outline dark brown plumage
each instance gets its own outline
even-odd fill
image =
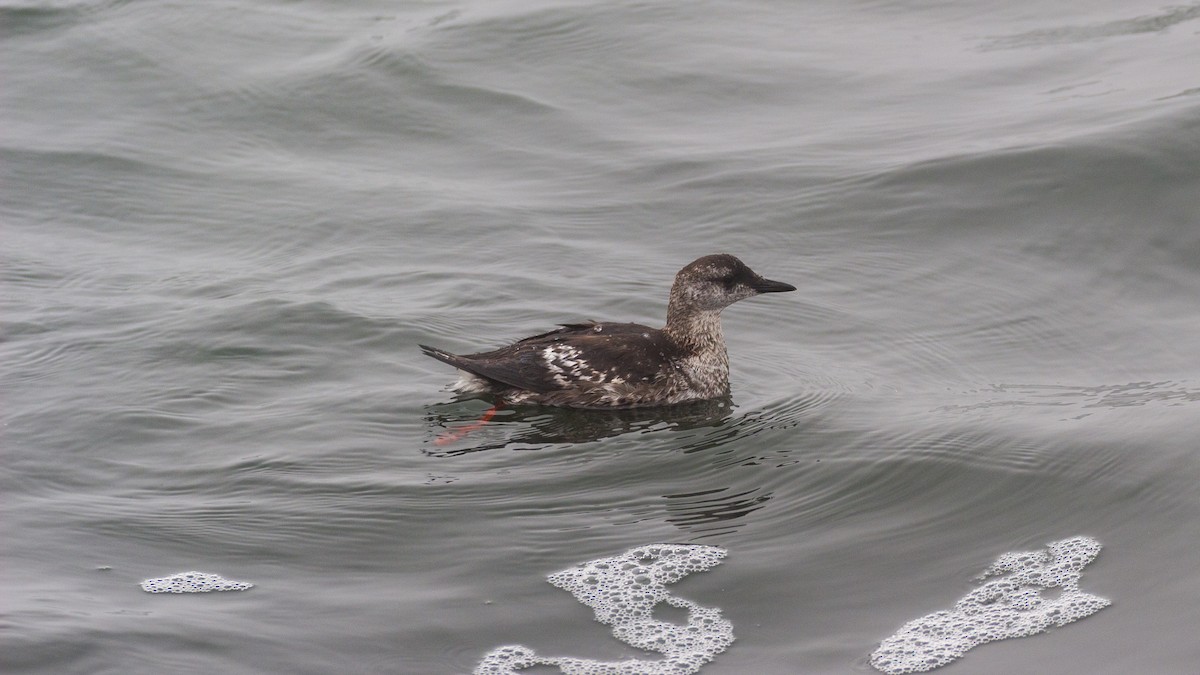
[[[721,310],[734,302],[763,293],[793,291],[795,286],[762,278],[731,254],[717,254],[700,258],[681,269],[671,289],[666,325],[660,330],[633,323],[592,322],[567,325],[491,351],[459,356],[421,344],[424,353],[465,373],[456,388],[463,393],[490,393],[509,403],[527,403],[586,408],[618,408],[673,404],[728,395],[728,359],[719,316]]]

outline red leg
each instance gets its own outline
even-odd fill
[[[471,432],[481,428],[487,424],[503,406],[503,402],[497,402],[483,413],[483,415],[475,422],[444,432],[435,439],[435,445],[442,446],[459,440]]]

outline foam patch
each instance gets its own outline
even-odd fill
[[[143,590],[150,593],[200,593],[218,591],[242,591],[251,588],[253,584],[225,579],[219,575],[195,571],[191,571],[160,578],[147,579],[140,584]]]
[[[1099,553],[1101,546],[1096,540],[1081,536],[1049,543],[1045,551],[1003,553],[978,579],[986,581],[957,602],[953,610],[936,612],[906,623],[897,633],[883,641],[869,661],[875,668],[891,675],[928,671],[954,661],[976,646],[991,641],[1032,635],[1084,618],[1109,605],[1109,600],[1079,590],[1080,573]],[[1042,597],[1042,590],[1060,588],[1058,597]]]
[[[632,549],[621,555],[595,560],[549,575],[550,584],[568,591],[579,601],[593,609],[597,621],[613,627],[613,635],[630,646],[663,654],[665,658],[658,660],[633,659],[613,662],[605,662],[569,657],[544,657],[521,645],[501,646],[485,655],[473,672],[477,675],[515,675],[521,669],[541,665],[557,666],[566,675],[684,675],[696,672],[733,643],[732,623],[722,618],[719,608],[706,607],[668,593],[664,587],[694,572],[705,571],[719,564],[728,552],[714,546],[655,544]],[[687,624],[683,625],[657,620],[651,614],[660,601],[687,611]]]

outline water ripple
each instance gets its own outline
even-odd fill
[[[1062,26],[988,38],[979,48],[984,51],[1033,47],[1039,47],[1095,41],[1113,37],[1162,32],[1178,24],[1200,18],[1200,4],[1171,7],[1159,14],[1138,16],[1133,18],[1080,26]]]
[[[1185,381],[1164,380],[1132,382],[1121,384],[1086,386],[1047,384],[999,384],[971,393],[986,399],[975,403],[941,406],[938,411],[964,413],[997,408],[1061,408],[1073,410],[1075,415],[1064,411],[1063,415],[1077,420],[1087,416],[1090,409],[1109,409],[1153,405],[1178,406],[1200,401],[1200,388],[1192,387]]]
[[[737,524],[728,522],[742,518],[762,508],[773,497],[773,492],[757,487],[733,493],[729,487],[720,487],[685,493],[662,495],[667,500],[665,521],[696,535],[696,539],[727,534],[737,530]]]

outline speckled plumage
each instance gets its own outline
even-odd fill
[[[700,258],[683,268],[676,276],[671,291],[666,324],[661,330],[633,323],[593,322],[561,325],[558,329],[531,337],[492,351],[459,356],[421,344],[425,354],[462,370],[462,377],[454,387],[458,392],[491,394],[510,404],[536,404],[584,408],[622,408],[665,405],[723,397],[729,393],[729,362],[720,320],[721,309],[735,302],[762,293],[796,290],[789,284],[764,279],[731,254],[717,254]]]

